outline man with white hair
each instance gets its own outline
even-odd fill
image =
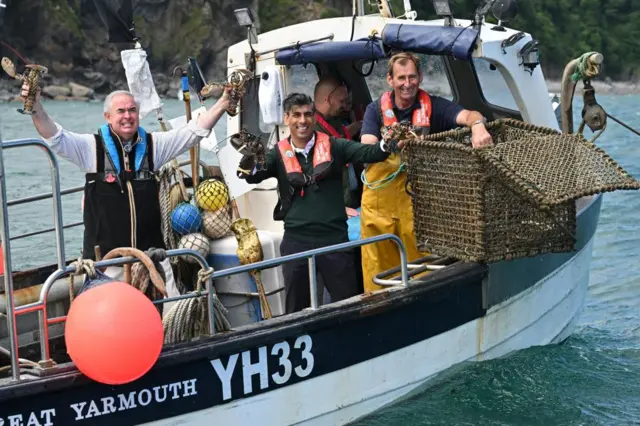
[[[134,247],[143,251],[153,247],[165,248],[163,240],[157,182],[154,173],[170,160],[178,156],[208,136],[229,105],[229,98],[227,92],[208,110],[184,126],[165,132],[146,132],[139,124],[139,103],[131,93],[126,91],[115,91],[108,95],[104,103],[104,116],[106,123],[100,127],[96,134],[82,134],[69,131],[51,119],[42,106],[39,91],[34,102],[32,119],[37,131],[55,153],[77,165],[87,174],[84,192],[84,226],[83,259],[95,259],[94,247],[98,246],[102,255],[117,247]],[[29,86],[25,83],[22,87],[21,98],[27,97]],[[168,276],[172,270],[166,260],[163,265]]]

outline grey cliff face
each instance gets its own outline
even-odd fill
[[[109,44],[106,28],[99,15],[93,0],[6,0],[7,8],[0,9],[0,39],[17,50],[29,61],[47,66],[50,72],[45,78],[45,85],[66,85],[71,81],[90,88],[98,95],[103,95],[113,90],[128,88],[120,56],[120,50],[133,48],[132,44]],[[149,63],[159,94],[174,96],[179,85],[179,77],[174,78],[170,75],[176,66],[185,66],[189,55],[197,58],[207,79],[220,81],[224,79],[226,64],[226,48],[246,38],[246,30],[237,25],[233,10],[242,7],[252,7],[254,16],[258,16],[258,0],[133,0],[133,12],[136,31],[147,54]],[[0,45],[0,54],[13,60],[20,71],[24,63],[7,47]],[[0,80],[5,89],[15,90],[16,82],[3,75]]]

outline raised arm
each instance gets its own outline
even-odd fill
[[[33,108],[34,113],[32,116],[32,120],[36,129],[43,139],[48,139],[54,136],[58,130],[53,120],[48,115],[44,109],[40,101],[41,97],[40,89],[38,88]],[[20,96],[23,101],[25,101],[29,90],[29,85],[24,82]]]
[[[31,116],[35,127],[39,134],[49,145],[54,152],[78,166],[84,171],[88,173],[95,172],[95,140],[94,135],[74,133],[62,128],[59,124],[55,123],[47,113],[41,103],[40,89],[38,89],[33,107],[34,114]],[[24,102],[30,87],[26,83],[22,85],[21,97]]]
[[[203,138],[208,137],[212,130],[226,110],[229,105],[229,101],[228,92],[224,92],[222,97],[210,108],[183,127],[177,128],[167,132],[153,132],[154,144],[154,167],[159,170],[165,163],[187,151],[189,149],[200,142]]]

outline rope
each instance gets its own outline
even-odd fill
[[[38,368],[39,364],[30,360],[22,358],[18,358],[20,368],[26,368],[30,367],[34,368]],[[11,358],[11,352],[4,347],[0,346],[0,353],[10,358]],[[0,372],[10,371],[11,365],[0,367]]]
[[[196,337],[208,334],[208,311],[207,294],[204,283],[208,281],[214,272],[211,267],[206,270],[201,269],[198,273],[198,279],[195,291],[190,293],[194,293],[201,297],[194,297],[177,301],[173,307],[166,314],[163,319],[163,326],[165,337],[164,343],[168,345],[188,341]],[[214,291],[213,297],[214,307],[214,321],[216,331],[229,331],[231,327],[226,315],[228,311],[220,301]]]
[[[160,187],[160,201],[162,225],[163,239],[167,249],[176,249],[178,244],[178,239],[173,231],[171,224],[171,200],[170,195],[172,183],[172,179],[175,178],[180,188],[182,197],[185,202],[189,202],[189,197],[182,178],[182,172],[180,169],[175,159],[161,167],[158,176]],[[178,257],[171,259],[171,263],[177,263]]]
[[[131,285],[135,288],[139,290],[153,301],[164,298],[164,296],[157,287],[152,284],[149,269],[142,262],[133,264],[131,271]],[[144,252],[149,256],[162,279],[163,283],[166,283],[166,276],[163,268],[160,262],[166,259],[166,250],[152,248]],[[162,311],[162,305],[158,305],[158,310]]]
[[[380,180],[370,183],[368,182],[365,174],[366,170],[363,170],[361,174],[361,181],[370,189],[379,189],[383,188],[387,186],[401,173],[406,170],[406,163],[403,161],[395,172]]]
[[[130,214],[131,224],[131,247],[136,249],[137,243],[136,237],[137,231],[137,223],[136,208],[133,190],[132,186],[131,181],[127,181],[127,187],[129,195]]]
[[[575,82],[581,80],[588,80],[598,75],[600,71],[600,64],[592,63],[589,59],[591,55],[599,53],[594,51],[593,51],[582,54],[578,59],[578,63],[574,72],[571,76],[571,80]]]
[[[69,292],[70,302],[73,302],[74,298],[74,290],[75,284],[74,282],[75,276],[79,276],[85,274],[90,278],[93,279],[96,277],[96,270],[95,265],[93,261],[89,259],[83,259],[80,256],[77,261],[76,261],[71,264],[75,269],[69,276]]]

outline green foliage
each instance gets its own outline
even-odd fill
[[[594,50],[603,54],[605,59],[601,75],[623,80],[640,78],[640,0],[520,0],[518,3],[519,15],[505,26],[529,33],[540,42],[541,59],[545,76],[552,78],[559,78],[566,63],[586,52]],[[260,0],[260,17],[262,32],[310,19],[336,16],[337,10],[329,5],[327,0],[313,0],[319,10],[315,16],[308,16],[301,12],[300,2],[295,0]],[[451,7],[455,17],[462,19],[471,19],[480,0],[451,0]],[[412,6],[418,13],[418,20],[436,19],[431,0],[412,0]],[[402,15],[404,11],[403,0],[391,0],[393,10],[396,16]],[[368,13],[377,13],[377,8],[369,6]],[[490,14],[486,19],[491,22],[497,22]]]
[[[62,27],[74,35],[77,39],[82,40],[83,36],[79,11],[80,7],[79,0],[44,0],[44,6],[50,14],[52,22],[57,23]]]

